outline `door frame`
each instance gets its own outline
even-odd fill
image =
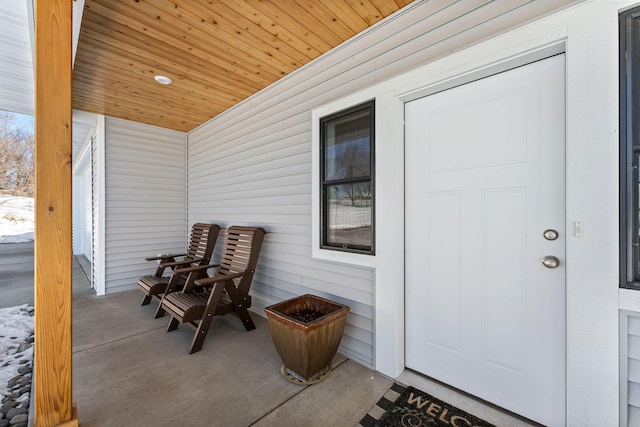
[[[497,61],[477,64],[474,68],[448,78],[446,77],[424,85],[417,85],[409,90],[381,95],[376,100],[382,107],[393,111],[392,117],[397,117],[394,124],[377,123],[376,132],[379,141],[385,136],[391,139],[391,133],[395,135],[396,144],[392,147],[384,147],[383,159],[395,159],[393,172],[390,162],[377,163],[378,174],[376,178],[379,186],[393,174],[396,188],[395,193],[396,201],[388,204],[396,206],[392,211],[381,204],[376,207],[380,225],[386,224],[392,221],[396,223],[393,231],[379,226],[377,232],[378,242],[388,242],[391,235],[394,242],[393,248],[402,248],[402,252],[394,250],[393,262],[387,264],[378,262],[376,273],[376,307],[375,364],[376,370],[396,378],[405,368],[405,288],[404,271],[405,267],[404,190],[405,171],[404,166],[404,106],[408,102],[525,65],[562,53],[566,54],[567,49],[566,40],[559,40]],[[385,260],[389,246],[380,244],[378,250],[378,257]],[[381,117],[384,113],[376,112],[377,117]],[[377,194],[378,200],[386,200]],[[393,309],[388,310],[391,302]],[[383,282],[386,286],[377,286]],[[567,211],[565,199],[565,216]]]
[[[87,236],[84,233],[84,218],[86,206],[90,201],[85,201],[85,174],[91,167],[90,145],[85,142],[73,167],[73,197],[72,201],[73,209],[73,240],[74,254],[83,254]]]
[[[477,79],[483,73],[494,74],[500,67],[511,68],[519,61],[530,62],[546,49],[554,47],[566,54],[566,176],[566,346],[567,367],[566,380],[566,417],[568,425],[617,424],[619,419],[619,378],[618,205],[617,201],[618,189],[618,54],[617,23],[618,9],[632,3],[601,2],[597,0],[542,19],[410,71],[395,79],[383,83],[366,95],[369,99],[375,93],[378,111],[377,136],[377,192],[378,244],[374,308],[375,370],[396,378],[404,369],[404,170],[403,103],[460,83],[475,73]],[[583,224],[583,235],[579,239],[574,233],[576,221]],[[597,199],[592,196],[595,188],[600,195]]]
[[[93,234],[93,219],[92,212],[91,197],[87,197],[87,192],[90,196],[92,189],[92,179],[90,166],[88,166],[80,173],[79,180],[81,181],[82,193],[80,201],[81,217],[82,215],[80,237],[81,243],[81,254],[85,256],[90,262],[93,262],[92,258]],[[88,210],[90,223],[87,225],[87,212]]]

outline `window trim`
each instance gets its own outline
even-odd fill
[[[335,263],[372,269],[376,268],[376,254],[372,255],[321,248],[320,229],[321,231],[320,204],[320,118],[375,100],[375,116],[380,117],[379,104],[376,92],[370,88],[342,97],[311,110],[311,223],[309,224],[311,236],[311,259],[314,261]],[[374,124],[375,134],[379,135],[379,119]],[[373,193],[375,198],[380,190],[376,188]],[[373,156],[375,164],[377,155],[375,152]]]
[[[319,159],[320,163],[319,174],[320,219],[319,223],[320,229],[320,249],[370,255],[375,255],[375,98],[368,101],[319,118],[320,139],[319,144]],[[366,111],[367,109],[369,113],[369,146],[370,154],[369,175],[349,178],[326,180],[325,175],[325,157],[324,153],[326,142],[326,123],[336,119],[345,118],[355,113]],[[371,187],[371,244],[370,248],[354,245],[332,245],[327,242],[328,222],[328,205],[326,201],[326,187],[333,185],[358,184],[369,183]]]
[[[620,287],[629,289],[640,290],[640,239],[639,234],[640,228],[639,217],[640,199],[639,188],[640,138],[633,134],[638,135],[640,128],[640,120],[636,119],[640,111],[640,78],[634,77],[640,70],[640,6],[621,12],[619,17],[619,94],[620,178],[620,208],[619,213],[620,235]]]

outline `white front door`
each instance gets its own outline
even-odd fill
[[[406,103],[405,107],[406,219],[406,309],[405,314],[406,366],[540,423],[556,426],[565,424],[565,122],[564,55],[559,55]],[[553,268],[553,258],[544,266],[542,261],[544,257],[557,257],[560,266]]]

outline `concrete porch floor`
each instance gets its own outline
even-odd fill
[[[192,355],[187,354],[195,331],[184,325],[170,333],[165,332],[169,317],[153,319],[157,302],[141,307],[142,294],[137,289],[96,298],[89,281],[90,263],[83,257],[73,257],[73,392],[81,426],[206,426],[210,427],[281,426],[355,426],[392,384],[393,380],[338,354],[334,360],[334,371],[324,382],[306,387],[290,384],[279,373],[281,361],[271,340],[266,319],[255,313],[251,314],[258,328],[247,333],[237,318],[231,316],[215,317],[202,351]],[[21,244],[0,244],[0,308],[28,303],[33,306],[33,243]],[[398,379],[405,384],[413,385],[498,426],[521,426],[532,425],[445,386],[406,371]]]
[[[156,303],[140,308],[141,292],[131,291],[98,298],[90,296],[74,297],[74,398],[77,403],[81,425],[91,426],[137,425],[174,426],[354,426],[377,401],[391,384],[391,380],[339,355],[334,362],[335,369],[328,379],[316,385],[303,387],[287,383],[280,374],[280,360],[272,343],[266,320],[252,313],[257,329],[246,333],[239,319],[229,316],[215,318],[202,351],[189,356],[188,351],[194,333],[193,329],[183,326],[170,333],[164,332],[169,318],[153,319]]]
[[[142,294],[136,290],[96,298],[85,272],[90,273],[90,266],[83,257],[74,257],[73,280],[73,392],[81,426],[225,426],[354,426],[369,411],[392,384],[392,380],[338,354],[334,361],[334,371],[323,383],[305,387],[288,383],[280,374],[280,359],[271,340],[266,319],[252,312],[257,329],[248,333],[236,317],[224,316],[215,318],[202,350],[194,355],[187,354],[195,330],[184,325],[170,333],[165,332],[169,317],[153,319],[157,302],[141,307]],[[33,244],[0,244],[0,308],[26,304],[33,305]]]

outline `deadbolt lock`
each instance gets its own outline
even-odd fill
[[[548,229],[544,231],[543,235],[545,239],[552,241],[557,239],[558,237],[558,233],[556,230],[550,229]]]

